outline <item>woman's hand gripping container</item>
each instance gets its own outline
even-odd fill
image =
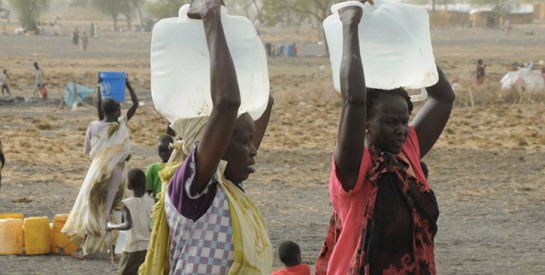
[[[343,45],[343,29],[339,16],[339,9],[350,6],[360,6],[363,10],[363,15],[358,27],[360,48],[365,77],[366,87],[388,90],[401,87],[408,89],[422,89],[422,93],[411,97],[413,101],[426,100],[425,88],[434,85],[439,80],[431,43],[428,12],[422,7],[413,5],[391,2],[383,0],[375,0],[374,6],[367,3],[363,4],[357,1],[349,1],[333,5],[331,8],[332,14],[324,20],[323,24],[329,51],[335,90],[340,91],[340,69]]]
[[[172,123],[178,119],[191,118],[210,115],[212,108],[212,103],[210,91],[210,57],[205,36],[204,28],[201,20],[192,19],[187,16],[189,5],[185,5],[180,8],[178,17],[162,19],[153,28],[151,48],[151,84],[152,98],[156,109]],[[241,96],[241,105],[239,109],[239,113],[249,112],[254,119],[259,118],[266,108],[269,96],[269,84],[266,55],[263,45],[251,22],[245,17],[228,15],[226,8],[221,6],[221,18],[226,38],[235,67]]]
[[[123,72],[99,72],[98,75],[98,79],[99,87],[101,92],[101,96],[104,98],[109,97],[120,103],[125,101],[125,89],[127,74]]]

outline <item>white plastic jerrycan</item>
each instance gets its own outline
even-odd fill
[[[152,98],[156,109],[172,123],[178,119],[205,116],[211,114],[212,104],[210,90],[210,58],[205,36],[202,20],[193,19],[186,17],[190,5],[185,5],[180,8],[178,17],[162,19],[153,28],[151,47],[151,86]],[[266,108],[269,96],[269,83],[266,54],[262,43],[251,22],[245,17],[228,15],[226,8],[221,6],[221,17],[226,38],[235,67],[241,96],[241,105],[239,109],[239,113],[249,112],[255,120],[259,118]]]
[[[343,32],[338,10],[348,6],[359,6],[364,10],[359,26],[359,42],[366,83],[367,87],[387,90],[402,87],[409,89],[419,89],[434,85],[439,79],[431,44],[428,13],[423,7],[380,0],[375,0],[373,6],[368,3],[363,4],[357,1],[350,1],[336,4],[331,7],[332,14],[324,20],[323,25],[328,45],[335,89],[340,92],[340,65],[342,57],[343,39]],[[411,97],[413,101],[426,99],[425,89],[422,89],[422,94]]]

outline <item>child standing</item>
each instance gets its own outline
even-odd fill
[[[146,193],[145,185],[146,181],[145,175],[143,171],[139,169],[131,169],[128,174],[128,188],[133,191],[133,197],[122,200],[123,206],[123,215],[124,223],[120,224],[112,224],[108,221],[107,230],[127,230],[126,241],[122,256],[121,257],[118,274],[122,275],[137,274],[139,266],[144,262],[149,243],[151,227],[150,226],[150,216],[154,202]]]
[[[2,95],[4,95],[6,90],[7,94],[11,96],[11,94],[9,90],[8,81],[9,77],[7,71],[7,69],[4,69],[0,75],[0,83],[2,91]]]
[[[161,193],[162,183],[158,173],[164,166],[167,162],[172,152],[172,148],[170,148],[170,144],[173,143],[173,138],[169,135],[161,135],[158,139],[157,145],[157,149],[159,157],[161,158],[161,162],[157,162],[152,164],[147,168],[146,173],[146,189],[148,193],[153,195],[154,200],[157,201],[157,194]]]
[[[281,243],[278,251],[280,259],[286,266],[285,268],[274,271],[271,275],[310,275],[310,267],[306,264],[301,264],[301,256],[300,247],[294,242],[290,241],[286,241]]]

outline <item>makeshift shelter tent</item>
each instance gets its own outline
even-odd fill
[[[79,105],[80,102],[94,92],[94,90],[85,86],[69,81],[66,85],[64,91],[64,101],[66,105],[70,108]]]

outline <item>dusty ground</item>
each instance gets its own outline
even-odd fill
[[[430,168],[430,182],[436,192],[440,206],[439,232],[436,239],[436,256],[439,274],[545,274],[545,200],[545,179],[545,108],[542,93],[529,94],[520,104],[518,93],[497,91],[498,83],[508,63],[544,59],[545,25],[536,24],[516,27],[509,37],[498,31],[452,28],[431,30],[436,58],[449,77],[459,77],[466,88],[459,92],[455,110],[443,135],[430,154],[424,159]],[[165,120],[155,112],[149,90],[149,33],[116,33],[101,31],[100,37],[91,39],[87,53],[70,44],[70,36],[0,36],[0,66],[10,69],[12,94],[28,98],[32,95],[32,61],[38,61],[43,67],[49,84],[51,100],[1,104],[0,109],[0,134],[7,160],[0,192],[0,212],[22,212],[26,216],[53,216],[58,213],[69,213],[90,162],[82,152],[85,128],[96,116],[94,107],[86,105],[74,111],[57,108],[63,84],[72,79],[89,86],[93,85],[96,72],[111,70],[127,71],[144,105],[130,122],[133,150],[130,166],[144,169],[148,164],[157,160],[154,146],[156,137],[164,130]],[[327,189],[331,152],[334,144],[340,107],[338,95],[332,91],[328,59],[320,56],[269,59],[271,92],[276,98],[276,104],[268,132],[258,155],[257,173],[250,178],[246,186],[265,216],[274,246],[285,240],[294,240],[300,244],[305,262],[312,263],[322,243],[331,209]],[[82,262],[66,256],[0,256],[0,274],[113,274],[112,267],[106,255],[99,255]],[[481,87],[473,87],[469,76],[478,57],[490,64],[488,83]],[[279,41],[277,32],[262,30],[263,40]],[[470,108],[469,92],[472,92],[476,106]],[[525,35],[528,29],[534,31],[534,35]],[[277,258],[275,267],[281,266]]]

